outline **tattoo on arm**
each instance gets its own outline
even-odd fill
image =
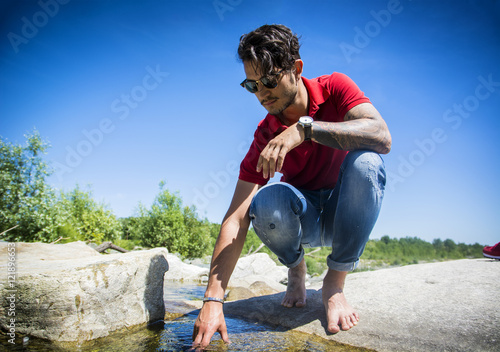
[[[337,149],[346,150],[369,149],[381,154],[386,154],[390,151],[391,145],[391,137],[386,124],[382,118],[374,108],[367,107],[362,104],[349,111],[346,115],[344,122],[331,122],[317,121],[313,123],[312,134],[312,139],[316,142]]]

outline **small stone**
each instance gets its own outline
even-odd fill
[[[246,299],[251,298],[255,296],[253,292],[249,289],[244,287],[233,287],[229,292],[226,297],[226,301],[232,301]]]

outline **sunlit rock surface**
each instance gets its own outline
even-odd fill
[[[184,263],[177,255],[172,254],[168,253],[167,258],[169,265],[169,269],[165,276],[165,281],[178,281],[182,282],[187,281],[206,281],[208,277],[208,268],[201,267]]]
[[[282,265],[277,265],[266,253],[256,253],[239,259],[232,274],[228,284],[229,290],[239,288],[246,288],[251,290],[254,296],[258,296],[264,294],[268,294],[272,292],[280,292],[286,290],[286,286],[282,284],[287,280],[288,269]]]
[[[332,334],[326,332],[326,319],[321,294],[321,279],[311,283],[307,288],[307,305],[303,308],[285,308],[280,305],[285,292],[269,293],[261,296],[252,292],[251,285],[247,283],[236,290],[230,299],[240,299],[224,303],[224,314],[236,316],[315,335],[344,344],[382,351],[500,351],[500,310],[497,305],[500,294],[500,261],[485,259],[462,260],[414,265],[348,274],[344,291],[348,301],[360,314],[360,323],[351,330]],[[256,282],[264,278],[272,277],[264,264],[260,270],[253,271],[246,281]],[[200,308],[203,303],[199,300],[183,302],[183,308],[177,314]],[[246,261],[253,264],[255,258]],[[269,270],[273,271],[273,265],[269,265]]]
[[[226,303],[224,307],[225,314],[231,314],[321,336],[341,343],[384,351],[500,351],[500,309],[498,309],[498,299],[500,295],[500,262],[487,259],[473,259],[414,265],[368,272],[355,273],[348,275],[345,287],[345,293],[350,303],[360,314],[361,320],[357,326],[346,332],[342,331],[333,335],[326,332],[326,319],[321,297],[321,284],[312,285],[307,289],[308,298],[306,308],[285,308],[279,305],[285,293],[275,294]]]

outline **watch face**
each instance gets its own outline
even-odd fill
[[[300,117],[299,122],[301,122],[303,124],[310,124],[314,121],[313,120],[311,117],[307,116],[302,116],[304,117]]]

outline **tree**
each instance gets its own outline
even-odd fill
[[[75,189],[66,193],[62,192],[60,198],[61,205],[60,208],[64,209],[68,215],[65,230],[69,232],[68,234],[71,240],[91,241],[99,244],[105,240],[112,241],[121,237],[122,231],[122,226],[115,216],[104,204],[98,204],[92,197],[92,193],[90,190],[86,191],[81,190],[77,184]]]
[[[42,140],[37,130],[32,133],[25,135],[26,141],[26,146],[17,145],[4,141],[0,136],[0,232],[16,227],[3,235],[4,239],[11,241],[44,241],[49,242],[58,238],[58,229],[64,227],[62,210],[58,208],[57,198],[54,191],[46,184],[46,179],[50,174],[50,170],[42,158],[50,144]]]
[[[437,251],[441,251],[443,248],[444,247],[443,242],[441,239],[437,238],[435,239],[434,239],[432,243],[434,247]]]
[[[385,236],[381,237],[380,241],[385,244],[386,244],[386,245],[390,243],[391,241],[390,237],[387,235],[383,235]]]
[[[186,257],[201,257],[209,253],[211,242],[211,227],[207,220],[199,220],[196,215],[196,211],[195,207],[183,207],[181,198],[176,194],[169,192],[165,186],[165,182],[160,182],[160,192],[156,197],[150,209],[146,209],[143,205],[139,205],[139,219],[138,223],[142,237],[142,245],[149,247],[165,247],[171,252],[180,254]]]
[[[122,236],[123,240],[126,240],[139,243],[141,238],[139,227],[140,218],[136,217],[128,217],[126,218],[120,218],[119,220],[121,224],[122,228]]]
[[[445,248],[447,252],[452,252],[456,249],[456,245],[454,241],[450,239],[446,239],[443,243],[444,247]]]

